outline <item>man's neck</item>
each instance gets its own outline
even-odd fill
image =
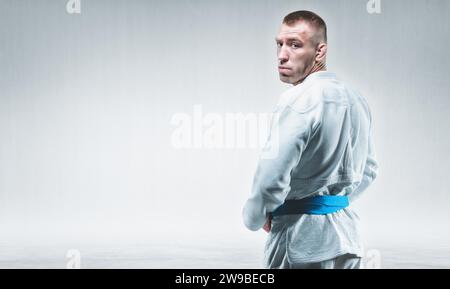
[[[314,65],[311,70],[304,78],[300,80],[296,83],[293,84],[294,86],[302,83],[310,74],[321,71],[325,71],[327,70],[326,65],[326,63],[322,62],[314,64]]]

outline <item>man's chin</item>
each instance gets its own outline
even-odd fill
[[[279,77],[281,82],[283,82],[285,83],[292,84],[296,82],[290,77],[284,76],[280,74]]]

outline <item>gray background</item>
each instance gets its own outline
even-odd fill
[[[279,82],[276,69],[276,48],[274,39],[283,16],[292,11],[303,9],[315,11],[327,21],[329,36],[328,69],[364,94],[372,109],[376,150],[380,166],[380,176],[355,207],[361,217],[367,242],[374,245],[415,242],[428,247],[440,242],[449,244],[449,192],[446,186],[450,169],[449,104],[448,68],[450,61],[446,51],[450,44],[449,23],[450,2],[446,0],[381,0],[381,14],[368,14],[365,0],[329,1],[266,1],[256,0],[234,1],[121,1],[81,0],[81,14],[66,13],[66,1],[0,0],[0,235],[4,243],[27,244],[58,242],[82,242],[178,240],[182,243],[209,243],[219,240],[232,242],[236,247],[254,244],[261,254],[266,232],[250,232],[245,229],[241,219],[242,206],[249,194],[259,149],[175,149],[171,144],[171,136],[175,128],[170,122],[173,115],[179,112],[193,114],[193,104],[201,104],[204,112],[227,113],[266,113],[272,110],[279,96],[288,86]]]

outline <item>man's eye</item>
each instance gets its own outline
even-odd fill
[[[277,43],[277,47],[281,47],[282,45],[282,43]]]
[[[291,47],[294,48],[300,48],[301,46],[301,45],[296,43],[292,43]]]

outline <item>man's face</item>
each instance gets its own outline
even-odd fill
[[[278,68],[280,79],[283,82],[295,85],[301,82],[305,77],[309,75],[314,65],[316,53],[316,42],[314,38],[314,31],[309,24],[303,21],[299,21],[291,27],[283,23],[276,38],[278,59]]]

